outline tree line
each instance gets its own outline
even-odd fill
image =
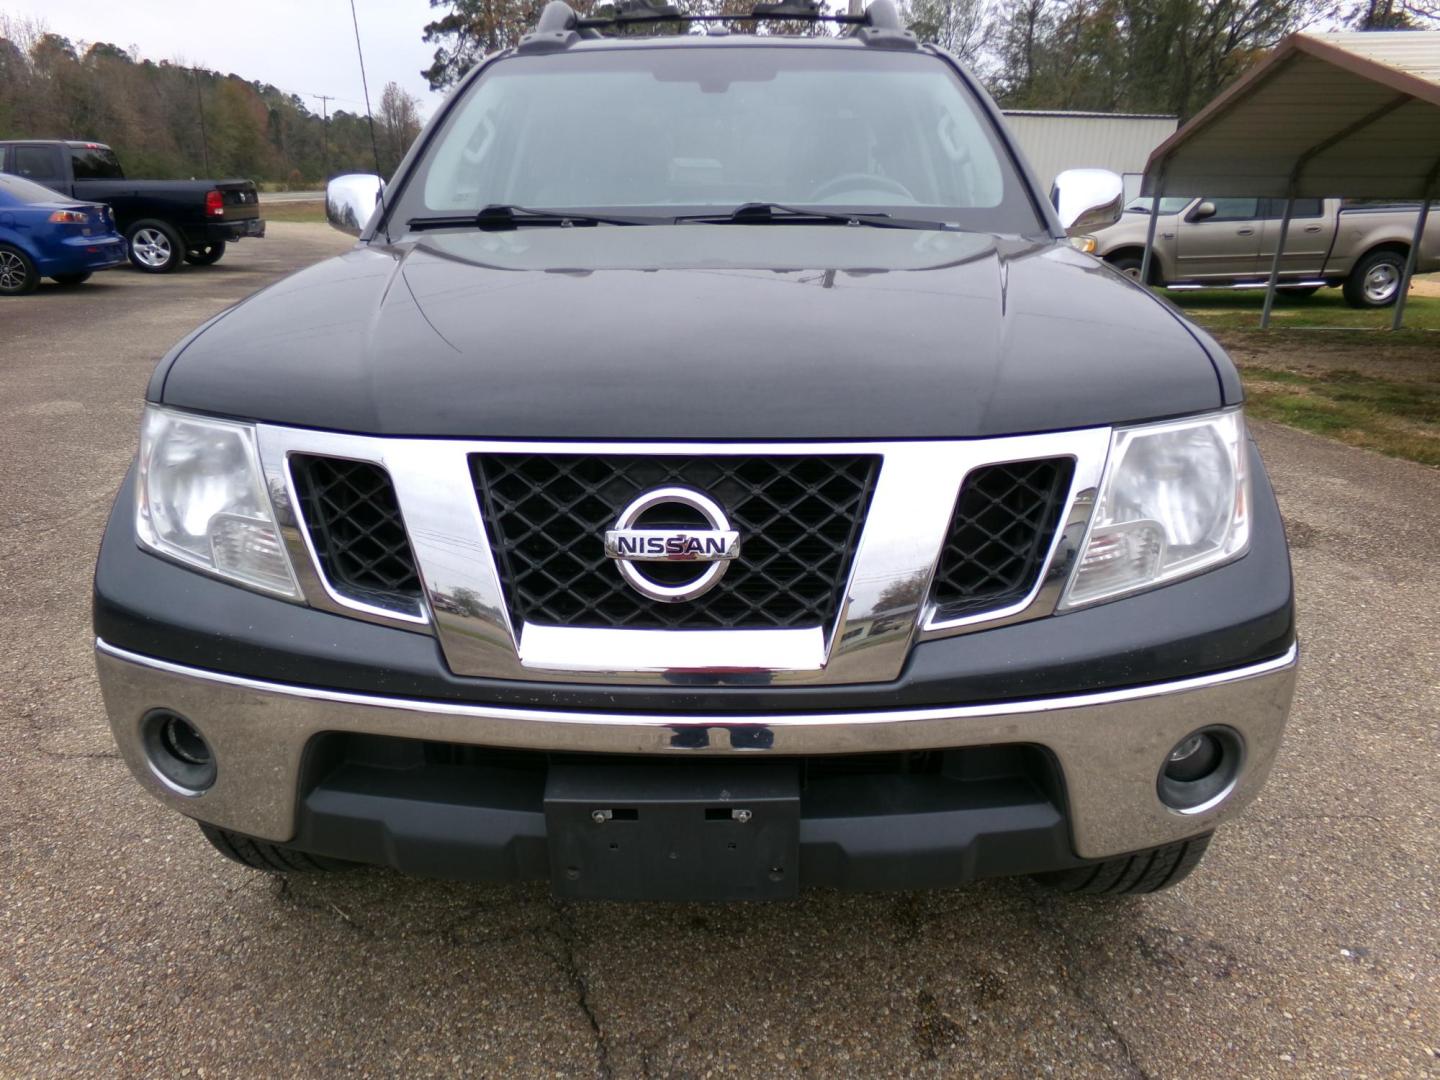
[[[1440,0],[900,0],[908,24],[921,39],[942,45],[970,65],[1003,107],[1163,113],[1188,118],[1287,34],[1308,27],[1341,27],[1365,30],[1440,26]],[[430,0],[438,16],[424,28],[425,40],[436,46],[433,65],[424,73],[434,89],[450,86],[484,54],[514,43],[533,26],[544,0]],[[670,0],[684,14],[741,14],[754,6],[754,0]],[[582,14],[606,9],[598,0],[569,0]]]
[[[319,109],[299,94],[236,75],[146,58],[109,43],[78,44],[30,23],[0,17],[0,138],[63,138],[102,141],[114,147],[132,176],[236,176],[297,186],[315,185],[331,175],[351,171],[391,173],[421,127],[420,102],[390,82],[376,109],[373,149],[370,121],[359,111]],[[1004,107],[1171,113],[1188,118],[1284,36],[1307,26],[1394,29],[1440,26],[1440,0],[902,0],[905,18],[922,39],[939,43],[968,63]],[[416,31],[436,47],[433,65],[423,73],[437,90],[451,86],[485,54],[513,44],[533,27],[544,0],[430,0],[437,17]],[[744,14],[755,0],[671,0],[682,14]],[[768,28],[774,32],[832,32],[832,28],[788,23]],[[674,32],[685,27],[679,22],[637,28],[635,32]],[[570,0],[583,13],[604,9],[598,0]]]
[[[101,42],[80,46],[37,25],[0,17],[0,139],[19,138],[93,140],[111,145],[132,177],[240,177],[297,187],[314,185],[339,172],[374,172],[377,150],[382,172],[389,176],[420,129],[419,102],[392,82],[385,89],[375,117],[374,148],[368,118],[360,112],[311,108],[303,97],[254,80],[172,62],[147,60],[115,45]]]

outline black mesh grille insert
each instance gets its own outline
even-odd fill
[[[1073,458],[1056,458],[980,467],[970,473],[961,488],[931,595],[941,618],[952,618],[990,608],[1002,607],[1023,598],[1032,588],[1050,546],[1067,497],[1074,467]]]
[[[778,628],[829,625],[837,611],[880,464],[877,456],[742,456],[690,457],[635,455],[478,454],[471,457],[473,474],[514,620],[550,625],[649,628]],[[717,585],[702,597],[679,604],[648,600],[624,582],[614,561],[605,557],[603,539],[624,508],[639,494],[661,485],[682,485],[703,492],[723,507],[731,525],[741,533],[741,552]],[[649,563],[644,571],[658,581],[667,564]],[[689,579],[697,575],[693,565],[682,567]]]
[[[338,589],[362,598],[419,598],[422,589],[389,474],[378,465],[343,459],[296,454],[290,461],[299,499],[300,511],[328,580]]]

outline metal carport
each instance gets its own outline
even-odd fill
[[[1391,327],[1402,325],[1406,297],[1430,203],[1440,192],[1440,30],[1290,35],[1270,56],[1203,109],[1151,154],[1142,183],[1141,194],[1153,197],[1142,279],[1147,278],[1161,194],[1287,198],[1269,281],[1261,326],[1268,324],[1295,198],[1364,198],[1420,200],[1420,212]]]

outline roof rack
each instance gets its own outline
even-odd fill
[[[582,39],[601,37],[600,29],[648,23],[716,23],[777,21],[831,23],[850,28],[849,35],[871,47],[914,50],[919,47],[914,33],[905,29],[893,0],[873,0],[862,14],[826,13],[820,0],[774,0],[757,3],[749,13],[717,14],[686,14],[670,3],[653,0],[615,0],[607,14],[582,18],[563,0],[549,0],[542,12],[534,31],[521,39],[515,51],[523,53],[545,53],[565,50]]]

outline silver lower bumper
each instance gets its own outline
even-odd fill
[[[322,732],[369,733],[503,748],[666,755],[814,755],[1010,744],[1040,745],[1052,751],[1062,772],[1077,855],[1093,859],[1152,847],[1205,832],[1249,802],[1260,789],[1274,759],[1294,688],[1298,650],[1251,667],[1150,686],[1065,697],[982,705],[872,712],[716,716],[570,712],[390,698],[271,683],[200,670],[133,654],[97,640],[97,666],[116,743],[132,771],[161,801],[190,816],[257,837],[283,842],[293,837],[302,756],[308,740]],[[1192,730],[1218,722],[1238,730],[1245,745],[1244,767],[1230,793],[1202,813],[1181,814],[1167,808],[1156,795],[1157,772],[1170,749]],[[203,795],[184,794],[168,785],[149,765],[140,734],[142,717],[157,707],[179,711],[199,727],[214,751],[219,777]]]

